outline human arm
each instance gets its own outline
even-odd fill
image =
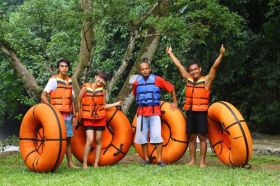
[[[167,47],[166,50],[166,52],[169,56],[175,65],[176,65],[180,72],[182,77],[186,79],[188,78],[189,74],[186,70],[184,66],[181,64],[180,60],[176,57],[172,51],[172,48],[171,47]]]
[[[106,93],[105,91],[104,100],[104,104],[105,102],[104,107],[105,109],[108,108],[119,106],[121,106],[122,105],[122,101],[118,101],[114,103],[108,104],[107,105],[106,98]]]
[[[137,86],[138,82],[136,81],[134,81],[131,88],[132,90],[131,91],[133,96],[136,96],[137,92]]]
[[[41,95],[41,102],[43,103],[50,104],[50,102],[48,98],[50,93],[57,88],[57,83],[55,79],[56,78],[50,78]]]
[[[155,85],[168,92],[169,92],[172,98],[171,108],[172,110],[177,108],[177,103],[178,103],[177,101],[175,89],[174,85],[172,85],[172,84],[161,77],[157,76],[156,78]]]
[[[75,97],[73,93],[72,96],[72,110],[73,116],[72,121],[72,125],[75,126],[77,125],[77,121],[75,109]]]
[[[43,91],[41,95],[41,102],[43,103],[50,104],[48,98],[47,99],[48,93],[45,91]]]
[[[80,121],[82,120],[80,111],[81,109],[81,105],[82,99],[83,97],[86,92],[86,87],[85,86],[83,87],[82,88],[78,96],[77,100],[78,114],[78,122],[82,122]]]
[[[210,89],[217,72],[217,70],[221,62],[225,52],[225,49],[222,43],[220,50],[219,56],[216,59],[210,70],[208,75],[206,77],[206,88],[209,89]]]
[[[43,103],[50,104],[48,97],[51,91],[55,90],[57,87],[57,83],[55,79],[56,78],[50,78],[41,95],[41,102]]]
[[[175,88],[173,88],[173,89],[170,93],[171,96],[173,101],[171,104],[171,109],[176,109],[178,105],[178,102],[176,96]]]
[[[104,108],[106,109],[107,108],[116,107],[117,106],[121,106],[122,105],[122,101],[117,101],[117,102],[109,104],[105,104]]]

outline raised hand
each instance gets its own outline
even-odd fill
[[[173,53],[172,52],[172,50],[171,45],[170,47],[166,47],[166,50],[165,50],[167,54]]]
[[[103,86],[106,86],[106,82],[107,81],[103,80],[102,81]]]
[[[220,53],[223,54],[225,53],[225,49],[222,43],[220,50]]]

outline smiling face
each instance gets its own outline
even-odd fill
[[[95,82],[98,87],[101,87],[106,85],[106,81],[101,77],[98,75],[96,75],[95,78]]]
[[[150,65],[147,63],[142,62],[141,64],[140,62],[139,71],[139,72],[142,76],[147,77],[150,75],[151,71]]]
[[[201,74],[201,67],[197,64],[193,64],[189,66],[188,71],[192,77],[192,78],[196,80],[200,78]]]
[[[67,76],[69,69],[69,65],[65,62],[60,62],[59,67],[59,74],[63,76]]]

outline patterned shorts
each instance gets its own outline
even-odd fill
[[[62,113],[62,115],[64,119],[66,127],[67,133],[67,137],[71,137],[73,136],[72,121],[73,116],[72,113]]]

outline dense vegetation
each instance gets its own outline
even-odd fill
[[[155,52],[148,55],[152,60],[153,72],[164,77],[175,85],[181,107],[184,100],[184,80],[178,81],[178,71],[165,53],[165,46],[172,46],[174,52],[186,66],[190,58],[201,63],[204,73],[207,73],[218,54],[220,45],[224,44],[226,48],[226,55],[220,68],[212,90],[212,101],[226,100],[235,105],[241,112],[249,124],[251,130],[256,131],[275,134],[280,134],[279,120],[280,98],[280,2],[276,0],[263,1],[259,0],[197,0],[163,1],[117,0],[102,1],[98,0],[91,0],[92,10],[91,14],[93,35],[91,57],[80,78],[80,83],[91,79],[96,71],[101,70],[106,71],[112,78],[126,57],[131,38],[135,39],[135,45],[128,60],[126,69],[110,91],[111,95],[110,100],[127,96],[121,90],[132,68],[143,54],[143,48],[152,45],[152,39],[159,39],[159,44],[154,46]],[[73,62],[71,74],[80,61],[80,47],[82,20],[86,18],[78,0],[2,0],[0,4],[0,44],[15,52],[19,60],[33,76],[40,87],[44,86],[51,74],[55,73],[55,62],[61,58],[68,58]],[[8,120],[21,117],[25,109],[39,100],[31,95],[30,90],[24,87],[25,82],[11,63],[11,58],[1,50],[0,55],[0,125],[5,126]],[[138,21],[141,16],[149,11],[156,2],[158,4],[153,10],[143,21]],[[134,114],[131,110],[130,115]]]

